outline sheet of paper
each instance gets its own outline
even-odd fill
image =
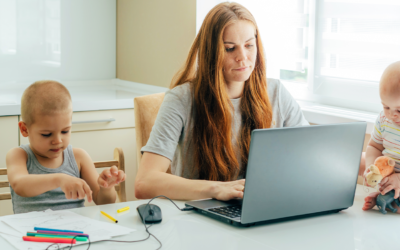
[[[46,243],[46,245],[42,243],[28,242],[26,242],[22,240],[22,236],[26,235],[19,232],[12,228],[8,225],[2,221],[2,217],[0,217],[0,236],[1,236],[17,249],[30,250],[42,250],[47,248],[51,243]],[[57,248],[56,244],[54,247],[50,247],[49,249],[57,249]]]
[[[45,249],[51,244],[47,243],[26,242],[22,240],[22,236],[26,235],[27,231],[34,231],[34,227],[42,227],[46,228],[82,231],[86,234],[89,234],[91,242],[107,239],[117,236],[128,234],[136,230],[121,226],[91,219],[69,211],[55,211],[48,210],[41,212],[33,212],[1,217],[2,224],[7,224],[0,226],[0,232],[4,232],[12,235],[19,236],[19,238],[10,236],[0,233],[3,237],[18,249],[28,250]],[[60,244],[60,248],[69,246],[69,244]],[[77,242],[77,244],[85,244],[88,242]]]

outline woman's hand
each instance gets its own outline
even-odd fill
[[[124,171],[120,170],[115,166],[112,166],[111,168],[103,170],[101,174],[99,175],[98,182],[99,186],[103,188],[109,188],[113,187],[121,182],[125,181],[125,176],[126,178]]]
[[[243,198],[243,194],[245,183],[245,179],[241,179],[241,180],[226,182],[216,182],[214,187],[213,189],[213,193],[212,198],[219,200],[225,201],[230,200],[236,198]]]
[[[396,191],[395,192],[394,197],[396,200],[399,196],[400,192],[400,174],[393,174],[389,176],[384,178],[381,182],[380,185],[381,186],[379,190],[380,191],[382,195],[384,195],[388,192],[392,190]]]

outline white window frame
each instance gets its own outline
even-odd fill
[[[318,13],[321,13],[321,2],[317,0],[309,0],[309,16],[308,49],[308,68],[307,83],[302,85],[298,83],[281,80],[281,81],[297,101],[310,102],[320,104],[324,106],[330,106],[347,109],[359,110],[363,113],[369,113],[378,114],[382,109],[379,97],[379,87],[377,82],[369,81],[346,79],[322,76],[315,76],[315,65],[317,46],[320,46],[320,41],[317,41],[316,31],[317,27]],[[319,77],[318,81],[316,81],[315,77]],[[340,90],[345,89],[345,91]]]

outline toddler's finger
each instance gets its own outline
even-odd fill
[[[388,178],[386,177],[382,179],[380,183],[382,185],[384,185],[388,180]]]
[[[77,199],[78,197],[78,193],[76,190],[71,193],[71,198],[73,199]]]
[[[107,178],[112,176],[110,170],[111,169],[106,169],[105,170],[104,169],[102,173],[106,178],[107,176]]]
[[[121,170],[118,172],[117,181],[117,182],[121,182],[124,181],[125,177],[125,173]]]
[[[110,172],[114,175],[118,175],[119,170],[118,169],[115,165],[110,168]]]
[[[121,182],[125,181],[126,179],[126,175],[124,174],[122,179]]]
[[[98,182],[101,187],[103,187],[107,188],[108,186],[108,185],[107,181],[102,178],[100,178],[99,177]]]
[[[84,189],[84,191],[87,197],[88,202],[92,202],[92,192],[90,188],[86,183],[83,187]]]
[[[77,190],[78,195],[78,199],[84,199],[85,195],[84,187],[80,188],[82,189]]]

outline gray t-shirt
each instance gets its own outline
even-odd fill
[[[175,175],[193,179],[198,179],[198,173],[194,170],[192,137],[193,121],[194,116],[192,108],[193,96],[189,82],[167,91],[159,111],[146,146],[142,147],[141,151],[154,153],[165,157],[171,160],[171,173]],[[267,79],[268,86],[267,90],[272,107],[273,115],[272,128],[303,126],[309,124],[304,117],[298,104],[280,82],[279,80],[273,79]],[[240,129],[242,124],[240,105],[241,98],[236,99],[231,99],[234,109],[232,131],[233,138],[239,138]],[[238,162],[241,162],[240,157],[240,152],[237,152]],[[238,179],[242,178],[244,176],[239,176]],[[236,143],[237,139],[232,142]]]

